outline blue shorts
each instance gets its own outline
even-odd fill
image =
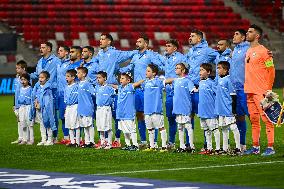
[[[135,91],[135,108],[137,112],[144,112],[144,90],[140,89],[142,88],[137,88]]]
[[[64,96],[58,96],[57,99],[58,108],[59,112],[59,119],[66,119],[64,117],[66,106],[66,105],[64,101]]]
[[[237,93],[237,99],[236,112],[238,116],[250,115],[249,114],[247,104],[247,99],[246,95],[243,90],[238,90]]]
[[[192,108],[192,113],[197,114],[198,114],[198,110],[199,96],[199,92],[194,92],[191,94]]]
[[[166,106],[166,116],[169,117],[175,117],[175,114],[172,113],[173,109],[173,96],[171,95],[166,95],[165,108]]]
[[[112,110],[112,115],[113,119],[116,119],[116,113],[117,105],[118,95],[114,95],[112,101],[113,99],[111,108]]]

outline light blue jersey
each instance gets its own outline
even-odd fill
[[[67,105],[71,105],[78,104],[78,83],[74,83],[70,85],[68,85],[65,87],[64,96],[64,101],[66,104]]]
[[[199,97],[198,112],[198,116],[201,118],[216,118],[217,116],[214,112],[215,108],[215,104],[216,94],[215,92],[217,83],[213,80],[209,78],[200,81],[199,86]]]
[[[18,100],[20,92],[20,90],[22,86],[21,82],[20,77],[17,76],[14,80],[13,83],[15,92],[14,105],[17,110],[19,107]]]
[[[95,93],[93,85],[86,80],[79,82],[78,93],[78,115],[83,116],[93,116],[94,112],[94,104],[92,99],[92,95]]]
[[[99,106],[111,106],[113,102],[113,95],[115,95],[115,89],[108,85],[97,85],[95,88],[96,101],[96,105]]]
[[[182,62],[186,62],[186,58],[182,53],[175,51],[177,52],[175,52],[171,54],[170,55],[166,54],[163,56],[159,56],[161,57],[164,64],[163,70],[165,71],[165,77],[166,79],[171,78],[177,78],[176,71],[175,73],[175,68],[177,64]],[[166,95],[169,96],[173,97],[173,89],[172,85],[166,85],[165,90],[166,88]]]
[[[57,128],[55,122],[54,114],[55,110],[54,104],[52,103],[53,101],[52,89],[49,82],[48,84],[48,82],[43,85],[41,85],[38,87],[37,94],[37,99],[40,105],[40,109],[44,126],[46,128],[51,128],[53,132],[54,131],[58,129]]]
[[[149,50],[147,50],[142,53],[138,52],[138,53],[134,55],[129,65],[120,69],[120,73],[127,72],[134,70],[134,82],[137,82],[141,80],[146,79],[146,74],[145,76],[147,66],[152,63],[156,65],[162,70],[163,64],[159,58],[157,53]]]
[[[145,115],[158,114],[163,114],[163,91],[164,85],[162,80],[157,77],[154,78],[150,80],[148,79],[143,83],[144,93],[144,113]]]
[[[233,116],[232,109],[232,99],[230,95],[230,94],[234,93],[234,91],[230,77],[230,75],[228,75],[221,78],[221,76],[218,80],[218,83],[216,93],[215,110],[215,114],[221,116]]]
[[[198,85],[200,80],[199,72],[200,70],[200,65],[203,63],[213,63],[218,53],[217,51],[209,47],[208,48],[208,44],[203,38],[201,42],[201,43],[194,45],[185,56],[186,56],[186,64],[187,62],[190,66],[189,73],[190,80],[191,79],[195,85]]]
[[[57,92],[58,96],[63,96],[64,94],[64,90],[67,84],[66,77],[66,72],[68,69],[68,67],[70,63],[70,59],[61,59],[61,63],[57,65]]]
[[[173,114],[180,115],[184,115],[189,116],[191,113],[192,109],[191,96],[191,92],[193,91],[194,87],[194,85],[192,81],[187,77],[183,77],[179,78],[176,78],[173,82],[174,89],[173,104]]]
[[[86,78],[91,84],[96,85],[97,83],[97,74],[99,67],[98,69],[98,64],[99,63],[95,62],[95,58],[93,57],[89,62],[85,62],[83,65],[84,68],[85,66],[88,70],[88,73]]]
[[[245,71],[245,61],[246,53],[248,49],[250,46],[248,42],[243,42],[241,43],[236,45],[234,49],[232,54],[232,58],[230,66],[230,74],[232,83],[236,91],[237,90],[244,90]]]
[[[219,55],[217,55],[215,60],[214,61],[214,62],[216,66],[216,75],[215,80],[218,81],[219,77],[218,73],[217,66],[220,61],[226,61],[230,63],[231,65],[231,56],[230,58],[232,50],[229,48],[227,48],[224,52],[220,53],[217,54]]]
[[[102,48],[100,51],[99,51],[96,57],[94,57],[94,62],[98,63],[98,71],[103,71],[107,73],[107,83],[112,84],[117,84],[118,82],[116,78],[116,74],[118,74],[119,70],[119,65],[130,59],[138,52],[137,50],[131,51],[124,51],[118,50],[111,46],[110,47],[109,46],[105,52]]]
[[[134,120],[135,118],[136,111],[135,110],[135,100],[134,93],[135,91],[133,85],[130,83],[123,87],[122,85],[119,85],[118,90],[118,96],[116,114],[116,118],[120,120]]]
[[[18,104],[19,106],[24,105],[31,105],[32,101],[32,97],[31,99],[32,93],[32,87],[28,86],[26,87],[21,87],[20,90],[18,100]]]
[[[61,60],[53,54],[51,54],[47,59],[43,58],[43,57],[39,60],[37,64],[36,71],[30,75],[32,79],[38,79],[39,75],[42,71],[46,71],[49,72],[50,76],[50,79],[48,80],[49,84],[50,82],[51,88],[57,88],[57,66],[61,64]]]

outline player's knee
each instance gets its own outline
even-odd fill
[[[243,115],[241,116],[237,116],[237,120],[241,122],[245,121],[245,116]]]
[[[138,121],[143,121],[144,119],[144,113],[142,112],[137,112],[136,115]]]
[[[260,119],[259,114],[251,114],[250,117],[251,124],[259,124],[260,123]]]

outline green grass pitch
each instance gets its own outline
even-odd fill
[[[284,178],[284,140],[284,125],[280,128],[275,128],[275,146],[276,154],[270,157],[252,156],[230,157],[232,156],[207,156],[195,154],[160,153],[156,152],[132,152],[122,151],[118,149],[108,151],[104,150],[68,148],[62,145],[46,146],[37,147],[36,145],[28,146],[11,145],[10,142],[17,138],[17,132],[16,119],[12,110],[13,100],[13,96],[0,96],[0,105],[1,109],[0,114],[1,121],[0,126],[0,168],[12,168],[34,170],[71,173],[92,174],[103,174],[117,172],[126,172],[142,170],[156,170],[176,168],[191,168],[193,169],[175,170],[165,170],[157,172],[148,172],[118,173],[113,175],[140,178],[150,178],[154,179],[183,181],[246,186],[284,188],[283,182]],[[195,119],[196,124],[194,132],[195,136],[195,145],[198,151],[203,145],[203,131],[201,131],[198,118]],[[266,142],[265,127],[262,125],[261,140],[261,150],[265,150]],[[40,140],[39,125],[34,125],[36,143]],[[249,148],[251,143],[251,127],[248,123],[247,143]],[[223,167],[222,165],[248,164],[250,163],[257,163],[248,165]],[[231,136],[231,147],[234,147],[232,133]],[[269,164],[262,163],[270,161],[279,161]],[[98,136],[96,131],[95,137],[97,142]],[[61,127],[60,129],[60,138],[62,137]],[[211,166],[218,166],[215,168],[209,167]],[[279,94],[281,90],[276,90]]]

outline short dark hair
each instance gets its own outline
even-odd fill
[[[221,41],[221,40],[225,41],[227,46],[230,47],[231,45],[231,43],[229,39],[222,38],[218,40]]]
[[[246,36],[246,31],[243,29],[237,29],[236,32],[239,32],[242,36]]]
[[[182,69],[186,70],[185,71],[185,74],[188,74],[189,72],[189,65],[186,63],[182,62],[177,64],[176,65],[176,66],[179,65],[183,68]],[[186,65],[187,65],[187,66],[186,67]]]
[[[79,46],[71,46],[70,50],[71,49],[75,49],[81,53],[82,53],[82,48]]]
[[[113,36],[112,38],[111,34],[107,33],[102,33],[101,36],[107,36],[105,37],[111,41],[111,46],[113,42]]]
[[[77,71],[74,69],[70,69],[72,70],[68,70],[67,69],[66,74],[70,74],[72,77],[76,77]]]
[[[16,65],[17,65],[26,70],[27,68],[27,62],[23,60],[21,60],[17,62]]]
[[[147,35],[143,34],[141,34],[138,38],[138,39],[141,38],[148,44],[149,44],[149,37]]]
[[[41,44],[44,44],[51,49],[49,50],[52,51],[53,46],[51,42],[47,41]]]
[[[93,54],[91,55],[94,55],[94,48],[91,46],[84,46],[83,49],[85,48],[89,50],[87,51],[89,51]]]
[[[211,64],[209,63],[203,63],[199,66],[204,69],[208,72],[210,72],[211,75],[213,68]]]
[[[50,73],[47,71],[42,71],[40,74],[46,75],[45,76],[47,80],[50,78]]]
[[[202,31],[195,29],[194,28],[191,32],[191,33],[195,33],[196,34],[200,37],[201,37],[202,40],[204,36]]]
[[[69,53],[70,53],[70,48],[68,46],[62,45],[64,46],[59,46],[61,47],[66,51]]]
[[[20,75],[20,78],[26,78],[24,79],[28,80],[30,86],[30,75],[28,73],[24,73]]]
[[[120,76],[125,76],[128,80],[129,78],[130,82],[132,82],[132,78],[130,74],[128,73],[121,73]]]
[[[252,28],[256,30],[256,31],[260,36],[261,39],[263,32],[262,28],[257,25],[253,24],[248,28]]]
[[[151,63],[151,64],[148,65],[148,66],[152,71],[154,73],[157,75],[158,75],[159,70],[157,65]]]
[[[230,63],[227,61],[221,61],[217,64],[220,65],[226,70],[229,72],[230,68]]]
[[[88,73],[88,69],[85,67],[79,67],[78,66],[77,71],[80,70],[87,75]]]
[[[103,71],[99,71],[97,74],[97,75],[101,75],[103,78],[107,79],[107,73]]]
[[[174,45],[178,50],[179,46],[179,41],[176,39],[170,39],[166,41],[166,44],[170,44]]]

